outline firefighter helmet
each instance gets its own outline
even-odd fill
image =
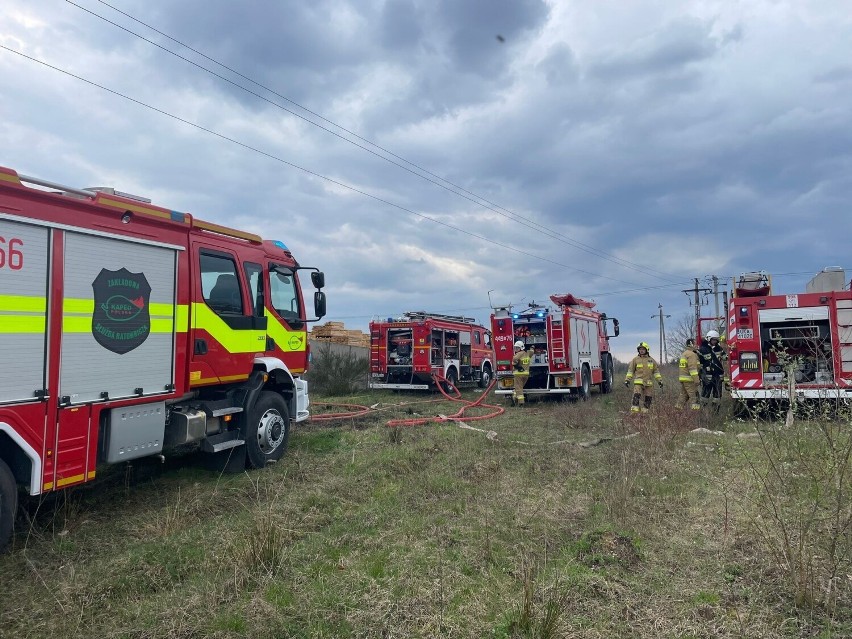
[[[714,330],[710,330],[706,333],[705,338],[706,338],[708,342],[713,339],[717,339],[718,340],[720,336],[718,331]]]
[[[646,351],[650,352],[650,349],[648,343],[643,341],[639,343],[637,347],[637,351],[640,349],[644,348]]]
[[[514,348],[523,350],[525,346],[524,342],[520,340],[517,340],[514,344]]]

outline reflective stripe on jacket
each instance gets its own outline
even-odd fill
[[[513,356],[512,360],[514,372],[515,375],[529,375],[529,371],[531,358],[531,351],[520,351]]]
[[[638,355],[631,360],[626,377],[626,381],[632,381],[637,385],[652,385],[654,380],[661,381],[662,377],[657,364],[651,356],[646,354],[646,356]]]
[[[698,377],[699,360],[698,356],[693,348],[686,348],[681,355],[679,362],[679,381],[684,382],[697,381]]]

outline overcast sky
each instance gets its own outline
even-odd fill
[[[302,264],[326,271],[329,319],[366,331],[369,319],[415,309],[463,314],[488,322],[490,300],[522,306],[561,291],[589,297],[623,325],[614,353],[627,360],[641,338],[658,350],[658,304],[673,323],[692,311],[683,290],[713,274],[724,280],[744,271],[765,270],[773,274],[776,292],[797,292],[824,266],[852,267],[849,255],[852,232],[852,12],[837,0],[683,0],[336,0],[74,0],[4,0],[0,20],[0,164],[32,176],[80,187],[105,185],[147,197],[159,205],[284,241]]]

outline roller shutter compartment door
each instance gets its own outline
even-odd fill
[[[175,292],[176,250],[110,238],[68,233],[65,244],[62,355],[60,377],[60,396],[66,403],[77,404],[101,400],[161,393],[174,382]]]
[[[0,220],[0,352],[3,356],[4,365],[0,366],[0,402],[31,400],[35,398],[36,392],[45,389],[45,366],[48,254],[48,237],[50,231],[46,228],[23,223]]]

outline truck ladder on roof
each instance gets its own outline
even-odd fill
[[[416,320],[435,319],[473,324],[477,323],[475,319],[462,316],[447,315],[422,311],[410,311],[403,313],[406,317],[412,320]]]

